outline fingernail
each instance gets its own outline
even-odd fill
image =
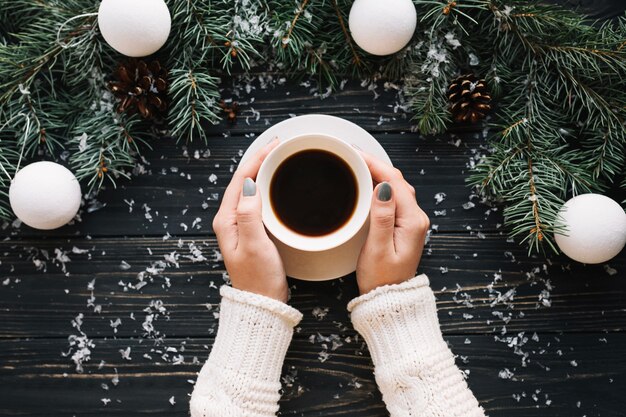
[[[266,146],[268,146],[274,143],[275,142],[279,141],[279,137],[277,136],[276,136],[271,139],[271,140],[267,142]]]
[[[254,181],[250,178],[245,178],[243,185],[243,196],[246,197],[254,196],[256,193],[256,185]]]
[[[382,182],[379,186],[378,190],[377,195],[378,200],[381,201],[385,202],[390,200],[392,196],[392,190],[391,185],[387,182]]]

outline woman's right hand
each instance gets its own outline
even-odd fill
[[[399,170],[367,153],[361,152],[376,184],[374,191],[370,217],[370,229],[365,243],[358,259],[356,275],[360,293],[365,294],[380,286],[400,283],[414,277],[422,254],[426,236],[430,225],[430,220],[417,204],[414,189],[404,178]]]
[[[264,159],[278,144],[278,140],[274,140],[260,150],[236,170],[231,181],[224,194],[220,208],[213,221],[213,226],[225,264],[234,288],[262,295],[286,302],[288,297],[288,287],[282,261],[274,244],[268,236],[262,221],[261,199],[254,180]]]

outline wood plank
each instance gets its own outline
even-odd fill
[[[281,72],[262,72],[258,71],[245,75],[236,75],[232,78],[224,78],[222,84],[222,98],[237,101],[239,105],[239,114],[235,124],[224,121],[214,126],[207,126],[207,132],[221,135],[225,132],[234,135],[254,133],[258,134],[270,126],[295,115],[312,114],[326,114],[345,118],[372,132],[399,132],[411,130],[410,114],[404,111],[405,103],[404,98],[399,95],[399,85],[389,84],[383,81],[373,82],[346,79],[342,88],[332,93],[325,89],[321,91],[315,81],[311,79],[297,80],[289,79]]]
[[[24,225],[17,231],[5,224],[4,229],[0,228],[0,236],[15,235],[40,237],[88,235],[95,236],[160,236],[166,233],[184,235],[212,233],[211,222],[219,206],[219,200],[232,175],[241,154],[252,140],[248,137],[224,137],[212,137],[208,147],[186,148],[179,146],[171,139],[164,139],[153,143],[155,150],[146,154],[146,173],[128,181],[121,180],[118,189],[106,189],[97,199],[107,206],[95,212],[81,214],[82,222],[52,231],[37,231]],[[394,162],[403,172],[408,181],[416,187],[420,204],[442,231],[464,231],[467,227],[494,230],[501,219],[499,212],[493,212],[473,198],[476,207],[465,210],[462,205],[469,201],[472,191],[465,183],[469,163],[475,149],[483,145],[483,140],[472,134],[459,137],[444,136],[437,138],[424,138],[414,134],[376,135]],[[436,204],[435,193],[446,193],[446,197],[440,204]],[[447,211],[445,216],[436,216],[434,211]],[[459,147],[449,143],[460,139]],[[198,159],[194,158],[198,150]]]
[[[17,340],[0,341],[0,412],[3,416],[98,415],[134,417],[149,414],[155,416],[188,416],[188,396],[193,387],[188,381],[193,381],[208,353],[212,339],[168,339],[160,346],[136,340],[97,340],[83,374],[78,374],[61,354],[66,348],[64,341],[59,339]],[[626,401],[623,392],[626,385],[622,370],[626,365],[626,335],[592,333],[573,335],[539,335],[536,340],[529,339],[520,349],[527,355],[525,368],[521,364],[521,356],[505,344],[495,341],[492,336],[473,336],[468,339],[464,336],[445,337],[458,356],[457,362],[461,368],[469,372],[469,385],[490,416],[594,416],[613,417],[622,416]],[[379,417],[387,415],[374,381],[369,356],[365,347],[354,339],[333,351],[325,362],[319,361],[319,352],[324,350],[320,342],[310,343],[306,332],[295,335],[288,353],[283,373],[284,396],[281,402],[281,416],[311,416],[330,415]],[[184,364],[172,365],[172,358],[178,354],[184,355]],[[132,361],[122,359],[119,351],[129,348]],[[164,351],[167,347],[176,348],[177,353],[169,353],[165,358],[156,351]],[[120,382],[115,386],[111,381],[117,374]],[[107,406],[103,405],[101,398],[112,400]],[[173,396],[176,404],[172,406],[168,400]],[[503,380],[499,374],[511,376]]]
[[[185,239],[135,238],[75,238],[70,240],[11,240],[0,243],[0,288],[0,338],[66,337],[75,332],[70,322],[80,314],[84,315],[82,330],[91,337],[138,337],[145,333],[142,324],[148,315],[154,313],[154,300],[161,300],[166,310],[154,323],[155,330],[170,337],[204,337],[217,325],[213,313],[219,302],[218,287],[224,283],[224,266],[217,258],[217,245],[214,238]],[[419,269],[428,274],[436,292],[443,331],[447,334],[500,334],[505,327],[508,332],[527,331],[549,332],[622,331],[626,328],[626,283],[623,279],[626,268],[626,253],[609,263],[616,275],[610,276],[602,266],[584,266],[559,257],[545,261],[539,257],[528,258],[524,249],[496,234],[486,234],[483,239],[466,233],[455,235],[433,235]],[[327,333],[333,331],[336,322],[346,326],[349,322],[345,305],[358,292],[352,275],[341,280],[323,283],[291,281],[293,292],[292,304],[303,311],[306,317],[302,327],[310,330],[319,326]],[[320,309],[328,309],[326,320],[319,324],[312,315]],[[110,324],[122,320],[115,333]],[[72,261],[60,264],[65,255]],[[101,312],[93,312],[96,305],[101,305]]]

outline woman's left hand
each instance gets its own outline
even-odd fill
[[[261,199],[254,180],[263,161],[272,149],[278,145],[277,139],[268,144],[237,169],[224,194],[220,208],[213,221],[213,226],[225,264],[234,288],[267,296],[286,303],[288,296],[288,287],[283,263],[275,246],[266,233],[261,217]]]

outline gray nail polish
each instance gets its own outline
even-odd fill
[[[254,196],[256,193],[256,185],[254,181],[250,178],[245,178],[243,185],[243,196],[245,197]]]
[[[381,201],[385,202],[390,200],[392,196],[392,190],[391,185],[387,182],[382,182],[379,186],[378,190],[377,195],[378,200]]]

